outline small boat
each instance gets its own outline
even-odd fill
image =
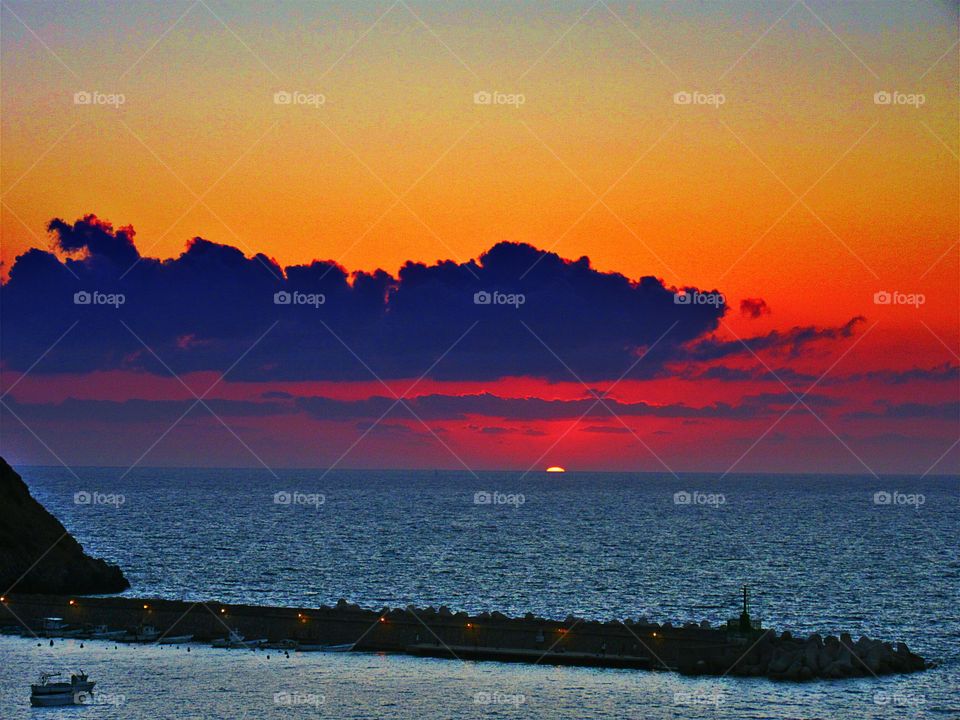
[[[49,638],[65,638],[78,637],[83,633],[83,629],[70,629],[68,625],[59,617],[48,617],[42,619],[42,624],[38,636]]]
[[[354,643],[349,643],[345,644],[334,644],[330,645],[316,644],[301,644],[297,645],[296,650],[299,652],[347,652],[352,651],[354,647]]]
[[[228,649],[242,648],[255,649],[268,641],[266,638],[250,640],[246,639],[242,634],[232,629],[227,637],[213,640],[211,644],[213,648],[230,648]]]
[[[156,641],[160,637],[160,633],[153,625],[142,625],[132,632],[125,633],[120,639],[122,642],[133,643],[148,643]]]
[[[193,638],[193,634],[188,635],[172,636],[162,636],[157,640],[157,644],[166,645],[182,644],[190,642]]]
[[[86,639],[99,640],[118,640],[122,638],[127,634],[125,630],[110,630],[107,625],[99,625],[83,635]]]
[[[60,673],[42,673],[38,684],[31,684],[31,705],[38,707],[60,706],[82,704],[88,699],[96,682],[89,680],[87,675],[81,671],[71,675],[70,682],[50,682],[53,678],[58,677]]]
[[[287,650],[295,650],[298,646],[298,642],[295,640],[288,640],[290,639],[273,642],[265,642],[260,645],[260,649]]]

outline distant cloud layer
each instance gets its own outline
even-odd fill
[[[748,352],[742,344],[713,337],[727,308],[724,302],[676,303],[676,291],[653,276],[635,280],[593,269],[588,258],[568,260],[525,244],[501,242],[470,262],[407,263],[395,277],[383,271],[351,273],[330,260],[282,268],[263,253],[248,258],[238,249],[195,237],[177,259],[160,260],[140,255],[132,226],[118,229],[90,214],[72,224],[55,218],[48,228],[64,260],[37,248],[18,257],[2,290],[4,367],[25,370],[47,352],[33,373],[78,372],[124,368],[160,373],[231,369],[230,379],[265,380],[346,380],[428,376],[450,380],[482,380],[521,375],[558,379],[610,380],[630,371],[632,376],[653,376],[678,361],[715,359]],[[755,351],[767,349],[795,356],[807,342],[850,336],[860,318],[840,328],[798,328],[745,341]],[[717,291],[685,290],[706,297],[721,297]]]

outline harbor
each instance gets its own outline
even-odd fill
[[[914,672],[931,666],[906,646],[862,637],[855,641],[848,635],[798,638],[763,627],[749,615],[745,588],[741,614],[721,627],[690,623],[681,627],[635,619],[600,621],[570,616],[563,621],[534,616],[510,617],[497,612],[471,615],[444,607],[365,609],[341,599],[336,605],[316,608],[225,604],[214,601],[192,602],[154,598],[84,597],[16,594],[0,600],[0,626],[43,643],[56,637],[121,642],[167,644],[201,643],[220,648],[290,652],[376,652],[461,660],[673,671],[688,675],[764,676],[774,680],[834,679]]]

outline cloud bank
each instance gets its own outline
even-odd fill
[[[141,256],[132,227],[117,228],[91,214],[70,223],[55,218],[48,225],[56,252],[33,249],[18,257],[2,289],[3,367],[23,371],[43,356],[34,373],[81,372],[124,368],[163,374],[206,370],[227,371],[233,380],[355,380],[427,376],[445,380],[491,380],[509,375],[570,380],[573,373],[585,381],[656,376],[672,363],[719,358],[746,352],[743,346],[713,336],[728,308],[725,303],[676,303],[677,290],[650,276],[635,279],[594,269],[586,256],[572,261],[526,244],[501,242],[470,262],[406,263],[395,277],[383,271],[352,273],[331,260],[283,267],[263,253],[249,257],[236,248],[195,237],[179,257],[163,260]],[[792,356],[807,342],[850,335],[857,320],[840,329],[800,328],[747,341],[754,350],[779,348]],[[721,297],[717,290],[681,289],[707,297]]]

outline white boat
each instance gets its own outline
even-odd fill
[[[162,636],[157,640],[158,644],[165,645],[189,643],[193,639],[193,635],[168,636]]]
[[[110,630],[107,625],[98,625],[92,629],[89,633],[85,633],[85,638],[96,640],[118,640],[122,638],[127,634],[125,630]]]
[[[261,644],[259,649],[288,650],[295,650],[298,646],[298,642],[295,640],[280,640],[282,641],[266,642]]]
[[[241,634],[235,630],[231,630],[227,637],[213,640],[211,644],[213,648],[242,648],[255,649],[268,641],[266,638],[258,639],[248,640]]]
[[[153,625],[142,625],[133,632],[124,634],[121,639],[123,642],[136,643],[148,643],[156,641],[160,637],[160,633]]]
[[[83,629],[70,629],[61,617],[48,617],[42,619],[42,624],[38,636],[49,638],[66,638],[77,637],[83,633]]]
[[[299,652],[347,652],[352,651],[354,647],[354,643],[348,643],[346,644],[335,644],[331,645],[313,644],[299,644],[296,649]]]
[[[96,682],[89,680],[87,675],[81,672],[71,675],[70,682],[51,682],[52,678],[58,677],[61,673],[42,673],[39,683],[31,685],[31,705],[40,707],[74,705],[84,703],[89,697]]]

